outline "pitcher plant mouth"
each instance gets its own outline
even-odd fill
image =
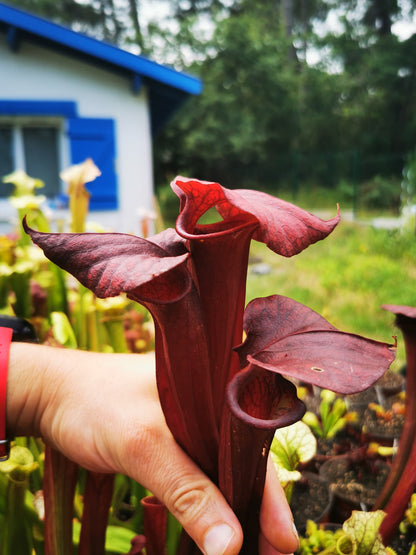
[[[149,309],[155,322],[156,373],[160,400],[168,425],[179,444],[220,487],[241,521],[245,533],[242,553],[252,555],[258,552],[258,512],[265,476],[267,454],[276,428],[294,422],[302,417],[304,408],[290,379],[300,379],[340,391],[357,392],[374,383],[387,369],[394,358],[394,346],[339,331],[315,312],[292,300],[278,295],[253,301],[245,308],[246,279],[251,239],[263,242],[277,254],[290,257],[328,236],[340,221],[339,208],[335,217],[325,221],[285,201],[257,191],[227,189],[218,183],[178,177],[170,185],[180,200],[180,209],[175,228],[146,239],[124,234],[77,233],[73,234],[41,233],[23,223],[25,230],[50,260],[69,272],[100,298],[122,293]],[[221,220],[210,224],[199,223],[201,217],[212,208],[216,209]],[[181,553],[190,555],[199,551],[191,541],[184,541]]]
[[[235,232],[242,228],[250,226],[256,227],[259,225],[256,219],[248,217],[244,218],[239,216],[225,220],[222,220],[215,222],[204,224],[197,223],[194,227],[192,233],[180,227],[176,228],[177,232],[184,238],[191,240],[196,240],[206,238],[213,238],[230,233]]]
[[[273,430],[273,434],[277,428],[289,426],[302,418],[306,410],[304,403],[297,396],[296,386],[278,373],[274,375],[263,376],[267,371],[255,365],[251,365],[236,375],[229,384],[227,390],[227,402],[235,417],[254,428],[261,430]],[[268,384],[269,396],[260,385],[265,386],[267,378],[270,381],[275,380],[274,385]]]

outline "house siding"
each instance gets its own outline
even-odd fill
[[[118,75],[89,63],[25,42],[21,44],[17,53],[10,51],[5,41],[0,43],[0,77],[2,84],[0,91],[0,100],[55,101],[74,102],[79,118],[92,118],[113,119],[115,123],[115,150],[117,154],[115,171],[118,178],[118,210],[95,211],[92,218],[106,227],[117,231],[138,233],[140,229],[138,214],[138,209],[152,209],[153,199],[152,151],[149,108],[146,87],[142,87],[138,92],[133,93],[133,81],[129,82],[125,75]]]

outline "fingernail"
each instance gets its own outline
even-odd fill
[[[234,531],[229,525],[225,524],[219,524],[210,529],[207,533],[204,540],[204,551],[205,555],[222,555],[224,554],[234,535]]]
[[[294,521],[292,521],[292,528],[297,540],[299,540],[299,535]]]

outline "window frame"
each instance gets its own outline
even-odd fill
[[[61,170],[70,164],[70,159],[69,155],[70,149],[70,143],[69,138],[66,134],[65,125],[66,123],[64,118],[43,116],[4,116],[0,114],[0,126],[10,126],[12,129],[12,145],[13,171],[17,169],[21,169],[27,173],[26,162],[26,158],[24,150],[24,145],[23,128],[34,127],[38,128],[45,127],[57,129],[57,140],[58,168]],[[57,191],[57,196],[63,193],[63,185],[60,180]]]
[[[87,152],[82,155],[79,146],[83,140],[97,143],[91,145],[94,152],[99,152],[98,157],[105,160],[106,171],[92,183],[94,191],[90,200],[90,210],[110,212],[119,209],[119,198],[118,177],[116,169],[116,121],[111,118],[91,118],[78,116],[77,102],[69,100],[16,100],[0,99],[0,117],[2,121],[18,121],[55,122],[60,126],[58,150],[60,169],[64,169],[70,165],[82,162],[86,158],[92,156]],[[112,157],[111,160],[100,155],[101,144]],[[94,133],[90,133],[90,126],[94,126],[99,132],[94,140]],[[75,137],[71,132],[71,128],[77,128],[78,132]],[[65,194],[61,183],[62,194]]]

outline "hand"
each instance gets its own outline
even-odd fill
[[[242,534],[240,524],[219,490],[184,452],[175,441],[166,424],[158,398],[155,376],[155,364],[153,355],[113,355],[58,349],[36,345],[12,343],[10,356],[7,403],[7,422],[15,435],[40,435],[48,443],[85,468],[98,472],[125,474],[142,484],[164,503],[206,555],[236,555],[241,550]],[[269,466],[260,520],[263,534],[260,543],[260,554],[292,553],[297,547],[297,538],[293,529],[291,514],[272,465]]]

